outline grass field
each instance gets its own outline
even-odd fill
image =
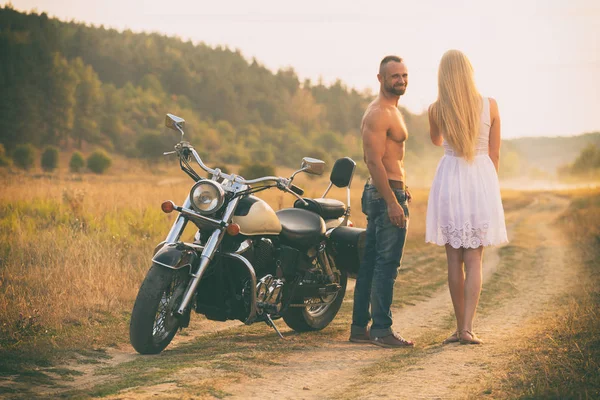
[[[115,165],[109,175],[72,175],[63,170],[53,174],[0,172],[0,331],[0,377],[21,374],[26,377],[39,367],[48,367],[78,352],[98,351],[97,356],[102,357],[102,348],[127,344],[129,316],[139,286],[148,268],[153,248],[166,236],[175,216],[160,212],[160,202],[169,199],[181,204],[192,183],[175,165],[149,166],[122,161]],[[538,323],[543,329],[532,329],[532,336],[513,356],[512,368],[488,384],[487,390],[499,391],[509,397],[543,397],[570,393],[575,389],[598,384],[598,357],[600,352],[598,307],[600,303],[600,195],[598,191],[560,192],[572,202],[568,212],[559,219],[572,241],[573,256],[586,267],[579,288],[574,295],[565,296],[552,315],[539,316]],[[405,258],[397,283],[395,306],[412,305],[446,284],[444,253],[424,243],[427,189],[412,189],[411,219],[407,246],[411,256]],[[505,212],[521,209],[531,203],[531,197],[527,192],[503,191]],[[313,179],[300,175],[297,181],[309,197],[320,197],[327,185],[327,177]],[[354,181],[351,201],[355,226],[365,226],[365,219],[360,210],[361,178]],[[290,206],[295,198],[276,190],[261,192],[261,196],[276,209]],[[345,335],[349,314],[346,306],[332,325],[333,333]],[[339,190],[331,192],[333,197],[345,200],[345,193]],[[300,343],[289,351],[302,350]],[[280,174],[289,175],[292,171],[282,170]],[[194,232],[188,228],[187,238]]]
[[[116,166],[109,175],[72,175],[62,171],[56,174],[3,173],[0,177],[3,189],[0,193],[0,342],[1,352],[32,356],[32,362],[42,361],[48,351],[82,347],[107,346],[127,339],[129,313],[141,282],[148,268],[154,247],[166,236],[176,215],[161,213],[160,202],[170,199],[181,205],[192,183],[177,167],[163,165],[148,172],[142,164],[122,164]],[[295,198],[275,189],[259,194],[276,209],[291,206]],[[305,188],[307,196],[320,196],[326,188],[326,177],[315,180],[299,175],[298,184]],[[354,190],[352,202],[360,210],[360,191]],[[357,225],[364,224],[364,218],[359,211],[355,213]],[[190,239],[194,232],[190,225],[184,237]],[[11,357],[1,357],[3,366]],[[344,195],[341,191],[332,195]]]

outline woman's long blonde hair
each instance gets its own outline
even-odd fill
[[[475,151],[475,143],[479,135],[480,114],[482,101],[474,80],[474,73],[472,65],[466,56],[458,50],[449,50],[441,58],[438,73],[438,98],[432,109],[434,119],[447,140],[454,150],[468,160],[473,160]]]

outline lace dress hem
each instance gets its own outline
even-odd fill
[[[437,239],[426,238],[426,243],[431,243],[443,246],[449,243],[454,249],[463,248],[477,248],[481,246],[492,246],[502,244],[508,242],[507,236],[504,231],[499,235],[500,237],[493,240],[489,238],[489,234],[490,222],[480,224],[476,227],[472,226],[469,222],[465,222],[462,228],[457,228],[451,223],[448,225],[440,226],[437,231]]]
[[[460,245],[453,244],[452,242],[448,241],[445,242],[441,241],[427,240],[426,243],[434,244],[440,246],[445,246],[446,244],[450,244],[450,246],[456,249],[463,248],[475,249],[481,246],[487,247],[488,246],[496,246],[508,243],[508,239],[503,239],[496,241],[484,241],[480,244],[476,246],[460,244]]]

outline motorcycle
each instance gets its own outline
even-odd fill
[[[321,330],[329,325],[340,309],[345,293],[348,276],[357,273],[365,236],[364,229],[354,228],[350,220],[350,187],[356,164],[352,159],[347,157],[337,160],[332,168],[329,185],[321,198],[304,198],[304,191],[292,182],[298,173],[320,175],[324,172],[325,162],[305,156],[300,167],[289,178],[270,176],[247,180],[240,176],[207,167],[191,144],[183,140],[185,119],[167,113],[164,125],[182,135],[171,154],[178,155],[181,169],[195,181],[182,206],[166,200],[160,207],[164,213],[179,212],[165,240],[156,246],[150,268],[140,287],[131,315],[130,326],[130,341],[135,350],[142,354],[157,354],[167,347],[179,329],[188,327],[192,310],[216,321],[239,320],[246,324],[264,322],[275,330],[279,337],[284,338],[273,321],[281,318],[293,331],[301,332]],[[293,207],[276,211],[254,194],[273,187],[297,197]],[[189,221],[199,228],[192,243],[181,242],[181,236]],[[333,185],[347,190],[347,203],[326,197]],[[210,178],[202,178],[193,167],[193,163],[209,174]]]

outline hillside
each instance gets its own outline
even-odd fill
[[[361,117],[371,95],[348,88],[340,80],[329,86],[307,80],[301,83],[292,68],[272,72],[255,60],[247,60],[239,50],[196,44],[158,34],[124,32],[50,18],[45,14],[17,12],[8,5],[0,10],[0,142],[9,150],[19,143],[31,143],[36,146],[57,145],[63,148],[98,146],[133,157],[157,157],[169,140],[155,137],[163,130],[164,115],[169,112],[182,116],[188,123],[188,139],[198,145],[201,139],[203,153],[216,162],[238,163],[253,159],[287,165],[298,165],[300,155],[310,155],[329,159],[349,155],[355,157],[361,153],[357,135]]]
[[[53,144],[68,152],[78,148],[86,152],[98,147],[130,157],[154,159],[170,148],[176,138],[163,127],[164,115],[169,112],[181,116],[187,121],[186,138],[197,147],[207,162],[213,164],[241,164],[257,161],[291,167],[297,166],[303,156],[322,158],[330,165],[338,157],[349,156],[358,161],[363,158],[359,131],[361,116],[373,94],[349,88],[340,80],[329,86],[307,80],[301,83],[293,67],[272,72],[255,59],[249,60],[239,51],[220,46],[212,47],[154,33],[133,33],[50,18],[44,13],[22,13],[8,5],[0,9],[0,142],[10,154],[17,144],[30,143],[39,148]],[[572,138],[527,138],[505,141],[502,153],[500,177],[504,178],[528,174],[553,176],[558,166],[573,161],[586,143],[600,143],[599,133]],[[429,140],[427,116],[412,114],[401,107],[410,135],[407,145],[406,163],[409,181],[425,187],[430,182],[442,150],[432,146]],[[366,175],[366,168],[359,161],[359,173]]]
[[[521,167],[525,167],[525,171],[536,169],[546,173],[551,176],[555,176],[558,168],[562,166],[573,162],[585,147],[590,144],[600,146],[600,132],[595,132],[569,137],[551,137],[521,138],[505,141],[505,149],[516,154],[520,161]]]

